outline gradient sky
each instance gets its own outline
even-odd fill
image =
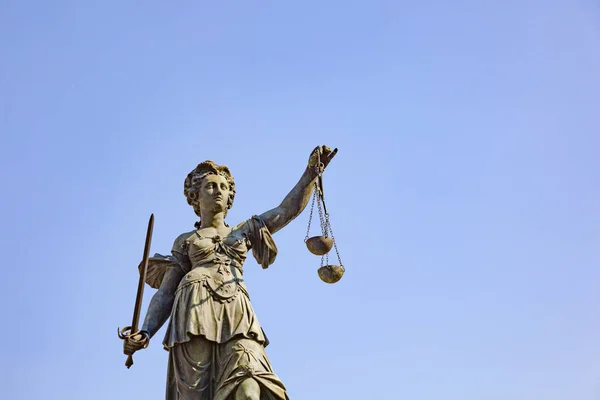
[[[0,4],[0,176],[1,250],[3,255],[0,399],[163,399],[167,356],[161,345],[164,328],[147,349],[135,354],[135,365],[128,371],[116,327],[130,325],[147,220],[152,212],[156,216],[152,252],[168,253],[177,234],[191,230],[196,217],[183,196],[183,179],[196,164],[208,158],[229,165],[236,179],[237,197],[228,219],[231,225],[278,205],[303,172],[310,150],[323,143],[340,149],[324,177],[334,231],[347,272],[340,283],[326,286],[316,275],[320,260],[304,247],[308,210],[274,237],[280,250],[276,263],[264,271],[250,257],[244,269],[253,305],[272,343],[266,351],[293,399],[528,400],[600,400],[600,5],[596,0],[420,1],[260,1],[216,2],[50,1],[2,0]],[[146,288],[146,305],[155,290]]]

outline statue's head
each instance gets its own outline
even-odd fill
[[[208,208],[218,212],[223,210],[227,215],[227,210],[232,207],[235,195],[235,185],[233,177],[228,167],[224,165],[219,165],[209,159],[201,163],[187,175],[184,184],[184,194],[188,202],[194,209],[196,215],[201,217],[201,209]]]

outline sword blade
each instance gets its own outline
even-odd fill
[[[149,254],[151,243],[154,221],[154,214],[151,214],[149,221],[148,226],[143,256],[143,267],[140,273],[139,279],[136,299],[134,311],[133,315],[131,333],[135,335],[138,331],[139,320],[141,309],[144,289],[146,278],[148,264]]]
[[[154,214],[151,214],[148,225],[148,226],[143,256],[143,266],[140,274],[134,311],[131,328],[129,331],[129,335],[134,335],[138,333],[138,328],[142,302],[144,289],[146,278],[148,264],[149,254],[151,243],[154,221]],[[134,364],[132,355],[128,355],[125,365],[128,369]],[[123,333],[119,336],[126,339]]]

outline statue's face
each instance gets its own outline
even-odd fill
[[[201,187],[198,193],[199,195],[198,201],[201,209],[207,210],[211,210],[215,212],[219,212],[227,210],[228,200],[230,196],[230,187],[227,181],[223,176],[214,174],[208,174],[202,181]]]

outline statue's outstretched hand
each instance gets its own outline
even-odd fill
[[[148,346],[150,338],[148,333],[145,331],[139,331],[138,333],[127,336],[124,341],[124,354],[129,355],[133,355],[135,352]]]
[[[314,168],[319,161],[323,164],[323,168],[326,168],[329,163],[333,158],[337,152],[337,148],[333,149],[333,150],[329,147],[325,145],[321,146],[317,146],[311,153],[308,163],[308,168]]]

